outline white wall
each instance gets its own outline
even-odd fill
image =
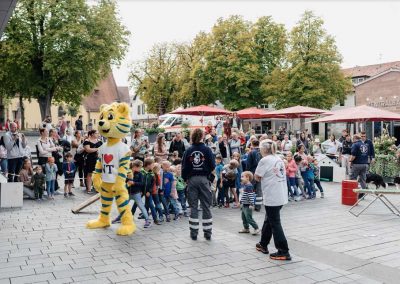
[[[137,96],[135,100],[132,99],[131,110],[131,115],[133,120],[146,120],[150,119],[150,120],[158,118],[156,114],[148,114],[147,112],[147,108],[143,101]],[[139,109],[140,107],[140,111],[139,113]]]

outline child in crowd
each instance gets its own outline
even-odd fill
[[[320,192],[321,198],[324,198],[324,191],[321,185],[320,180],[320,169],[318,165],[318,160],[314,158],[313,162],[314,168],[314,183],[318,188]]]
[[[54,157],[50,157],[49,156],[48,161],[45,166],[46,178],[46,187],[48,199],[53,199],[54,201],[55,184],[57,171],[58,171],[57,164],[56,166]]]
[[[34,170],[35,174],[32,176],[31,181],[32,182],[36,200],[40,201],[43,200],[43,193],[45,186],[46,180],[46,176],[43,174],[41,166],[36,166]]]
[[[178,200],[178,195],[176,187],[177,182],[176,175],[176,170],[175,166],[171,166],[170,168],[170,172],[173,174],[173,178],[174,180],[172,184],[170,197],[170,201],[172,208],[176,208],[174,221],[175,220],[178,220],[183,213],[182,207],[179,201]]]
[[[189,217],[187,210],[185,192],[186,186],[187,186],[183,179],[181,175],[181,166],[180,164],[175,166],[176,180],[176,188],[178,195],[178,200],[181,205],[183,212],[183,213],[185,217]]]
[[[307,159],[307,167],[305,173],[303,177],[305,186],[307,189],[308,196],[307,199],[315,199],[314,180],[314,169],[313,158],[310,156],[308,156]]]
[[[152,197],[156,210],[158,214],[158,221],[154,223],[160,226],[163,221],[164,221],[163,216],[163,211],[160,200],[159,192],[161,185],[161,177],[160,175],[161,167],[159,163],[155,163],[153,166],[154,183],[153,184]]]
[[[301,174],[300,167],[299,167],[302,161],[302,157],[299,155],[295,155],[294,158],[296,164],[298,168],[298,169],[296,172],[296,185],[299,190],[300,188],[301,193],[304,199],[306,196],[304,188],[304,181]]]
[[[164,208],[166,215],[166,222],[170,222],[169,208],[170,204],[172,205],[175,217],[174,220],[178,219],[179,212],[175,202],[174,201],[171,197],[171,192],[174,181],[173,175],[170,170],[171,164],[169,161],[163,161],[161,165],[162,171],[162,188],[163,194],[161,198],[161,201],[164,207]]]
[[[127,183],[129,195],[130,200],[135,200],[131,210],[133,215],[136,211],[136,208],[139,207],[146,221],[144,227],[146,228],[150,227],[151,223],[149,221],[149,217],[146,210],[142,200],[142,196],[144,192],[144,179],[142,171],[143,162],[137,159],[130,163],[130,170],[132,171],[128,174]],[[120,214],[116,219],[111,222],[114,223],[119,223],[121,218]]]
[[[236,179],[235,184],[236,192],[238,196],[239,194],[239,190],[241,187],[241,175],[243,171],[243,169],[241,161],[241,156],[239,152],[236,152],[232,154],[232,159],[235,159],[238,163]]]
[[[240,192],[241,196],[240,201],[242,214],[241,215],[244,228],[238,233],[250,233],[249,225],[254,228],[253,235],[256,235],[260,233],[260,230],[257,224],[254,220],[252,216],[253,211],[254,207],[255,197],[256,197],[254,189],[252,182],[253,178],[253,174],[249,171],[244,171],[241,176],[241,187]]]
[[[75,195],[72,191],[72,186],[74,182],[75,173],[76,169],[75,165],[73,161],[73,157],[71,153],[69,151],[65,156],[66,161],[63,164],[63,172],[65,180],[64,193],[64,197],[73,196]]]
[[[232,159],[229,163],[229,164],[224,166],[222,173],[223,188],[226,202],[225,204],[225,208],[229,208],[230,204],[229,192],[231,192],[234,197],[234,201],[235,203],[234,207],[239,207],[239,202],[238,197],[236,191],[236,178],[238,173],[237,169],[239,165],[238,161],[236,159]]]
[[[298,201],[298,192],[296,184],[296,174],[298,170],[297,164],[296,163],[291,152],[288,152],[286,156],[286,162],[287,160],[286,166],[286,170],[288,182],[288,188],[290,196],[290,197],[296,201]]]
[[[224,198],[223,183],[222,172],[224,167],[222,161],[222,157],[221,155],[217,155],[215,159],[216,167],[215,166],[216,182],[216,191],[218,191],[217,195],[217,199],[218,207],[221,208],[224,204]]]
[[[142,170],[144,186],[145,204],[146,212],[148,216],[149,209],[152,216],[153,220],[154,223],[158,225],[160,224],[160,222],[157,216],[157,211],[153,197],[154,188],[155,180],[153,171],[154,165],[154,159],[150,158],[145,159],[149,159],[147,164],[146,162]],[[146,218],[145,217],[142,213],[142,218]],[[149,219],[147,223],[150,223]]]

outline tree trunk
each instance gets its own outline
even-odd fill
[[[21,117],[21,130],[25,130],[25,116],[23,100],[23,97],[20,93],[19,98],[20,113]]]
[[[37,101],[38,101],[40,109],[41,116],[42,122],[49,114],[51,117],[51,105],[52,95],[49,93],[46,94],[46,95],[38,97]]]

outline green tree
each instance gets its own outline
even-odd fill
[[[129,79],[132,85],[136,90],[136,94],[146,103],[148,111],[151,113],[156,113],[160,115],[172,110],[177,105],[177,101],[175,101],[176,89],[176,67],[177,59],[176,46],[173,44],[164,43],[154,45],[144,61],[134,63],[130,72]]]
[[[315,15],[311,11],[306,11],[300,20],[290,33],[289,46],[289,51],[287,59],[288,63],[288,68],[276,71],[273,76],[267,79],[264,85],[267,101],[275,103],[278,108],[300,105],[329,109],[335,104],[344,99],[351,87],[351,82],[343,74],[340,69],[340,65],[342,58],[337,49],[334,38],[327,33],[323,26],[323,20]]]
[[[208,35],[204,57],[200,62],[201,66],[197,75],[201,83],[200,88],[204,90],[203,92],[211,94],[215,98],[219,99],[228,109],[238,109],[260,104],[264,102],[264,98],[262,86],[265,77],[269,75],[275,68],[283,63],[285,53],[286,33],[283,25],[277,24],[273,21],[271,17],[262,17],[255,23],[244,21],[242,17],[238,16],[232,16],[226,19],[219,19],[216,24]]]
[[[59,1],[55,0],[20,0],[0,41],[0,66],[4,69],[0,73],[0,92],[12,96],[17,92],[25,98],[34,98],[38,100],[42,118],[50,113],[50,107],[53,101],[77,105],[81,103],[82,97],[89,94],[101,79],[109,74],[111,65],[120,63],[127,49],[129,33],[117,17],[117,10],[115,1],[109,0],[100,0],[94,5],[88,6],[84,0]]]

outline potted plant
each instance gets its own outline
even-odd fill
[[[385,182],[391,182],[393,178],[398,176],[400,170],[400,166],[398,156],[398,151],[395,145],[396,138],[390,136],[387,129],[384,129],[382,135],[382,136],[374,138],[375,159],[375,163],[371,164],[370,171],[372,173],[378,174],[385,178]]]
[[[151,143],[154,143],[156,141],[157,135],[160,133],[162,133],[166,130],[163,128],[159,128],[158,125],[154,125],[154,126],[147,128],[144,129],[145,132],[149,139],[150,144]]]

